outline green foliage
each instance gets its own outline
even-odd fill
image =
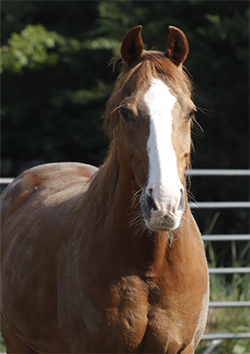
[[[241,308],[209,308],[208,320],[206,329],[206,333],[245,333],[250,332],[249,308],[245,307]],[[250,290],[249,283],[250,279],[249,274],[244,275],[234,274],[230,282],[226,278],[224,275],[218,275],[214,274],[210,276],[210,285],[211,301],[248,301],[250,297]],[[250,344],[249,339],[231,339],[229,340],[224,340],[219,344],[217,348],[212,351],[213,354],[241,354],[249,354]],[[212,342],[201,341],[195,353],[199,354],[203,352]]]
[[[244,307],[240,308],[209,308],[208,320],[206,329],[206,333],[245,333],[250,332],[249,307]],[[249,274],[234,274],[230,276],[211,274],[210,277],[210,301],[249,301],[250,295],[250,278]],[[212,352],[214,354],[223,354],[227,353],[238,354],[249,354],[250,344],[249,339],[231,339],[222,341]],[[248,242],[242,251],[237,253],[234,241],[231,245],[232,251],[232,262],[231,266],[238,267],[249,266],[249,257],[246,257],[246,253],[249,252],[250,245]],[[208,267],[215,267],[224,266],[220,262],[220,256],[214,246],[209,241],[209,253],[211,260]],[[201,353],[212,343],[203,341],[202,341],[198,347],[196,352]]]
[[[2,337],[0,332],[0,353],[5,353],[6,352],[6,348]]]
[[[249,14],[248,3],[244,1],[217,2],[199,1],[123,1],[69,2],[3,2],[2,7],[2,81],[4,89],[2,97],[2,112],[4,137],[2,154],[3,160],[3,173],[16,175],[26,160],[52,161],[61,160],[76,160],[99,164],[107,144],[101,133],[101,117],[118,71],[113,74],[106,64],[115,55],[119,54],[120,43],[127,30],[138,24],[142,24],[145,48],[149,49],[156,45],[161,50],[165,50],[169,24],[178,26],[186,32],[190,45],[190,55],[186,63],[193,76],[196,86],[195,103],[209,115],[198,113],[198,119],[205,132],[205,138],[201,140],[202,148],[197,146],[194,162],[198,167],[245,168],[248,164],[248,66],[249,52],[248,43],[249,29],[248,24]],[[73,136],[62,136],[63,126],[71,125],[83,129],[72,132]],[[101,82],[102,92],[94,104],[92,98]],[[84,145],[87,138],[92,135],[93,149],[89,152],[89,144]],[[239,150],[246,152],[240,154],[235,150],[236,143]],[[86,127],[91,118],[91,128]],[[201,190],[207,189],[201,182]],[[216,199],[216,195],[210,195],[211,199]]]
[[[55,32],[47,31],[45,27],[41,25],[28,25],[19,33],[12,33],[7,45],[2,46],[0,51],[1,57],[1,73],[5,70],[15,73],[23,73],[23,69],[38,70],[42,70],[45,65],[56,65],[60,59],[64,62],[70,62],[68,54],[73,52],[75,53],[83,49],[92,50],[111,50],[115,53],[118,53],[120,42],[110,39],[104,37],[96,38],[92,40],[86,40],[82,42],[73,38],[66,38]]]
[[[20,34],[16,33],[12,33],[11,37],[8,41],[8,45],[4,45],[1,49],[1,71],[8,70],[15,73],[23,72],[23,68],[34,69],[42,69],[44,65],[55,65],[58,61],[58,55],[47,50],[55,48],[57,39],[57,34],[46,30],[43,25],[27,25],[21,32]]]
[[[210,277],[210,301],[249,301],[250,297],[250,278],[249,274],[234,274],[230,276],[211,274]],[[242,308],[210,308],[209,311],[206,333],[245,333],[250,332],[249,307],[244,307]],[[235,339],[233,340],[224,340],[213,350],[212,354],[223,354],[227,353],[238,354],[249,354],[250,344],[249,339]],[[227,252],[227,257],[230,257],[232,267],[249,267],[249,256],[250,244],[248,241],[243,248],[239,251],[236,246],[236,240],[231,243],[231,257]],[[220,254],[212,242],[206,242],[206,248],[208,251],[209,261],[209,267],[224,267],[223,254]],[[212,343],[208,343],[202,342],[197,349],[197,353],[202,353],[205,348]],[[219,215],[215,215],[211,223],[212,230]]]
[[[216,274],[210,274],[210,301],[249,301],[250,297],[250,274],[234,274],[230,275]],[[250,326],[249,307],[228,308],[210,308],[208,314],[208,319],[205,333],[246,333],[250,332]],[[237,247],[238,241],[228,242],[231,252],[225,248],[225,241],[223,250],[218,249],[217,242],[206,241],[205,248],[208,260],[208,264],[209,268],[225,267],[225,256],[229,259],[231,267],[249,267],[250,253],[250,242],[243,243],[243,247]],[[228,340],[221,340],[213,350],[211,354],[248,354],[250,351],[250,343],[249,339],[232,339]],[[213,216],[211,220],[203,232],[206,234],[212,234],[221,215],[217,212]],[[197,354],[203,353],[212,343],[208,341],[201,341],[196,351]]]

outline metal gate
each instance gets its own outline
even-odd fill
[[[222,340],[231,339],[250,339],[250,333],[213,333],[203,335],[202,340],[212,341],[211,346],[202,354],[208,354],[212,352],[214,348],[220,344]],[[200,209],[227,209],[250,208],[250,201],[239,202],[235,201],[233,202],[204,202],[190,203],[190,207],[193,209],[199,208]],[[250,176],[250,170],[188,170],[186,174],[194,176],[219,176],[217,177],[224,176],[226,177],[231,176]],[[235,241],[239,242],[244,241],[250,241],[250,234],[238,234],[232,235],[224,234],[222,235],[201,235],[204,242],[211,242],[226,241],[228,242]],[[250,273],[250,267],[225,267],[221,268],[209,268],[209,274],[223,274],[246,273]],[[222,301],[218,302],[209,302],[209,308],[230,307],[250,307],[250,301]]]

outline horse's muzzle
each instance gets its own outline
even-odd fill
[[[168,231],[176,229],[180,224],[181,219],[185,208],[185,200],[184,189],[180,188],[179,194],[174,196],[172,195],[165,199],[165,203],[157,201],[152,194],[152,192],[149,196],[145,189],[141,195],[140,199],[140,203],[145,223],[148,229],[155,231]]]

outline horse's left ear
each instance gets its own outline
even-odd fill
[[[141,35],[142,26],[137,26],[133,28],[125,35],[121,47],[121,56],[123,60],[127,65],[129,67],[134,64],[138,62],[140,60],[143,49],[143,43]]]
[[[180,66],[186,59],[189,51],[189,47],[187,39],[184,33],[179,29],[173,26],[168,26],[170,33],[168,38],[166,51],[165,54],[172,62],[178,66]]]

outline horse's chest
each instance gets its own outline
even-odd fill
[[[168,353],[175,354],[180,353],[185,345],[185,328],[183,328],[183,324],[179,317],[173,318],[173,314],[168,309],[164,309],[156,306],[151,306],[148,315],[148,320],[147,329],[144,337],[143,344],[143,352]]]
[[[114,315],[113,319],[110,320],[108,325],[109,327],[111,337],[116,338],[116,348],[120,352],[140,352],[169,353],[174,354],[179,352],[183,347],[185,340],[183,341],[185,329],[182,328],[182,324],[178,319],[174,320],[168,316],[168,312],[163,309],[148,305],[143,309],[139,303],[137,308],[129,309],[121,312],[118,317]]]
[[[108,323],[107,330],[113,338],[117,338],[117,343],[119,343],[119,351],[128,352],[158,352],[162,353],[166,352],[171,354],[178,353],[183,347],[183,340],[185,337],[185,331],[183,319],[171,309],[162,307],[162,297],[160,289],[156,286],[146,287],[141,281],[133,282],[133,286],[128,286],[125,284],[117,289],[117,305],[108,311]]]

